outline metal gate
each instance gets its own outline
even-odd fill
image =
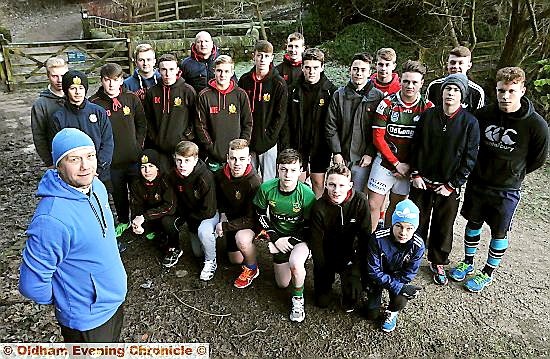
[[[19,88],[34,87],[48,83],[45,66],[46,60],[53,56],[63,57],[67,62],[70,68],[84,72],[92,79],[99,78],[99,67],[108,62],[114,62],[120,64],[125,72],[129,73],[132,68],[131,60],[132,56],[129,44],[129,39],[121,38],[86,40],[76,40],[20,43],[9,43],[0,36],[0,43],[2,50],[0,54],[0,80],[6,83],[9,92]]]

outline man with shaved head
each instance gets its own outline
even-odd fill
[[[214,63],[219,55],[219,48],[214,45],[211,35],[206,31],[201,31],[196,34],[194,44],[191,45],[190,56],[182,60],[180,64],[181,74],[184,80],[193,87],[198,94],[203,89],[207,87],[207,83],[214,78]]]

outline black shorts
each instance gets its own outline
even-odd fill
[[[273,254],[273,260],[275,264],[281,264],[288,263],[289,261],[290,255],[292,251],[290,251],[286,253],[280,252]],[[302,241],[294,237],[291,237],[288,242],[294,246]]]
[[[465,192],[464,201],[461,211],[461,214],[466,220],[478,223],[486,222],[494,233],[505,233],[510,230],[513,218],[515,213],[521,196],[519,190],[505,190],[507,191],[489,189],[469,184],[468,184]]]
[[[331,153],[326,151],[318,151],[307,156],[303,156],[303,165],[304,171],[309,171],[309,173],[325,173],[328,169],[330,165],[331,157]]]

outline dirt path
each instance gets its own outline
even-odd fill
[[[467,293],[456,282],[442,288],[434,285],[425,261],[415,282],[425,288],[421,295],[400,314],[397,331],[388,335],[380,332],[374,324],[363,319],[359,313],[345,314],[337,303],[336,294],[339,289],[335,284],[333,304],[324,311],[313,306],[312,263],[307,263],[308,275],[305,292],[307,317],[304,323],[296,325],[288,320],[289,305],[288,292],[275,288],[271,263],[264,243],[259,243],[261,274],[251,287],[240,291],[231,285],[240,268],[227,264],[221,242],[219,248],[219,269],[214,280],[206,284],[198,282],[199,262],[191,256],[189,243],[184,244],[185,253],[180,264],[168,271],[159,265],[160,252],[149,242],[133,240],[123,258],[128,275],[128,295],[125,307],[126,318],[122,336],[125,341],[162,342],[210,342],[212,357],[264,357],[268,358],[311,357],[365,358],[410,357],[448,358],[457,357],[544,357],[550,356],[550,285],[548,251],[550,239],[548,220],[550,209],[550,164],[527,177],[509,248],[492,286],[479,295]],[[44,170],[33,148],[30,129],[30,107],[36,96],[36,92],[22,92],[14,94],[0,94],[0,208],[3,218],[0,228],[0,321],[0,342],[21,342],[60,341],[61,337],[51,307],[33,304],[21,296],[17,291],[18,269],[25,238],[24,231],[32,215],[36,202],[34,192]],[[52,23],[40,27],[40,16],[35,15],[34,24],[23,40],[37,39],[50,40],[48,33]],[[451,259],[453,265],[462,257],[462,236],[464,221],[460,219],[455,228],[455,241]],[[67,28],[67,33],[76,33],[69,25],[77,15],[70,13],[56,19],[54,29]],[[486,259],[488,234],[486,229],[476,260],[479,265]],[[205,314],[181,304],[178,300],[209,313]]]

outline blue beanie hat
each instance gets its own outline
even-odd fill
[[[409,223],[413,225],[415,229],[418,228],[419,222],[419,216],[420,212],[417,206],[411,200],[407,199],[398,203],[392,216],[392,226],[400,222],[404,222]]]
[[[85,133],[75,128],[64,128],[54,136],[52,143],[52,155],[55,166],[57,166],[61,159],[66,156],[70,152],[85,147],[92,147],[95,149],[94,143],[90,137]]]

